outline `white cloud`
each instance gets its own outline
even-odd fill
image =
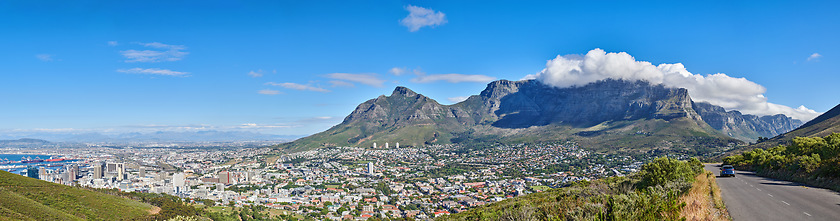
[[[69,132],[80,132],[89,131],[89,129],[68,128],[34,128],[32,129],[13,129],[10,131],[19,132],[46,132],[50,133]]]
[[[293,127],[295,126],[286,125],[266,124],[246,123],[245,123],[236,127],[236,128],[241,129],[257,129],[276,128],[288,128]]]
[[[470,97],[466,96],[459,96],[457,97],[453,97],[447,98],[448,101],[454,103],[458,103],[464,101]]]
[[[109,41],[106,43],[110,46],[115,46],[119,45],[117,41]]]
[[[325,76],[328,78],[364,84],[371,86],[378,87],[383,87],[384,80],[380,79],[374,74],[360,74],[338,73],[333,73]]]
[[[282,92],[275,90],[265,89],[257,91],[259,94],[268,95],[275,95],[282,94]]]
[[[136,74],[149,74],[154,75],[175,76],[186,76],[190,73],[186,72],[182,72],[174,71],[166,69],[152,68],[145,69],[141,68],[134,68],[130,69],[118,69],[117,72]]]
[[[144,125],[126,125],[122,127],[126,128],[149,129],[144,131],[194,131],[199,130],[218,129],[218,127],[205,124],[196,124],[176,125],[172,125],[150,124],[146,124]]]
[[[325,92],[330,92],[330,90],[324,89],[322,88],[305,85],[294,83],[279,83],[269,82],[265,84],[267,85],[278,86],[280,87],[297,90],[303,90],[321,92],[327,93]]]
[[[439,81],[446,81],[451,83],[470,82],[486,83],[497,79],[494,77],[483,75],[477,75],[451,74],[439,74],[425,75],[421,73],[415,78],[411,79],[412,82],[419,83],[429,83]]]
[[[434,10],[411,5],[409,5],[404,8],[409,12],[409,15],[401,20],[401,24],[406,27],[408,27],[410,32],[418,31],[421,27],[431,26],[433,27],[447,23],[445,16],[445,14],[439,11],[435,12]]]
[[[807,59],[807,61],[817,60],[822,57],[822,55],[818,53],[814,53],[810,55]]]
[[[259,71],[254,72],[256,71],[251,71],[247,74],[250,76],[255,78],[258,77],[262,77],[263,75],[262,70],[257,70]]]
[[[558,56],[554,59],[548,61],[545,69],[535,75],[524,77],[537,79],[546,84],[562,88],[585,85],[603,79],[643,80],[656,84],[662,84],[668,87],[687,88],[693,101],[707,102],[723,107],[728,110],[738,110],[743,113],[761,116],[765,115],[784,114],[793,118],[805,121],[812,119],[819,115],[816,111],[803,107],[795,109],[784,105],[769,103],[764,95],[766,88],[756,83],[743,78],[735,78],[722,73],[706,75],[693,74],[687,71],[682,63],[654,65],[645,61],[636,61],[634,57],[624,52],[614,53],[607,53],[599,48],[590,51],[584,56],[574,55]]]
[[[351,83],[343,81],[337,80],[333,80],[331,81],[328,82],[333,86],[331,87],[354,87],[355,85]]]
[[[394,75],[399,76],[405,73],[406,69],[407,68],[394,67],[389,70],[389,74],[390,73]]]
[[[34,56],[36,57],[36,58],[42,61],[53,61],[53,55],[47,54],[38,54]]]
[[[189,53],[184,51],[186,47],[182,45],[169,45],[157,42],[153,42],[151,43],[137,43],[143,46],[163,50],[130,50],[120,51],[121,54],[127,59],[126,62],[150,62],[173,61],[177,61],[181,59]]]

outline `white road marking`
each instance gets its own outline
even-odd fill
[[[784,201],[780,201],[787,205],[792,205]]]
[[[751,185],[749,186],[753,187],[755,186]]]
[[[757,188],[755,188],[759,191],[761,191],[761,189]]]
[[[770,196],[770,197],[774,197],[774,196],[770,194],[766,194]]]
[[[812,215],[806,212],[803,212],[804,214],[808,216],[812,216]]]

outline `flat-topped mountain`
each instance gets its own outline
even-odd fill
[[[392,145],[399,142],[401,146],[419,146],[431,144],[472,144],[490,142],[531,142],[574,141],[595,147],[620,149],[633,148],[690,148],[726,145],[737,140],[732,137],[744,139],[784,132],[799,122],[783,116],[756,117],[735,112],[727,112],[722,108],[709,104],[692,102],[687,89],[666,87],[642,81],[604,80],[577,87],[559,88],[546,85],[536,80],[511,81],[500,80],[492,82],[478,95],[473,95],[464,101],[451,105],[444,105],[404,87],[397,87],[389,97],[383,95],[360,104],[343,122],[325,131],[279,146],[288,151],[295,151],[334,146],[349,146],[372,147],[374,142],[383,147],[386,142]],[[744,122],[740,124],[717,123],[721,120],[728,122],[731,118]],[[712,126],[704,119],[708,116],[716,126]]]

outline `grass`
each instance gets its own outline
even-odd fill
[[[537,185],[539,186],[530,186],[531,189],[537,191],[543,191],[550,190],[551,188],[547,186],[541,185]]]
[[[208,207],[207,210],[211,212],[220,212],[224,214],[229,214],[233,212],[233,209],[230,207],[216,206],[212,206],[214,207]]]
[[[140,219],[148,217],[153,208],[151,205],[124,198],[86,190],[75,187],[57,184],[0,171],[0,220],[117,220]]]
[[[697,175],[691,189],[684,195],[680,197],[680,201],[685,203],[685,206],[679,215],[689,221],[696,220],[731,220],[731,219],[722,201],[720,190],[716,182],[715,174],[705,170],[705,172]]]

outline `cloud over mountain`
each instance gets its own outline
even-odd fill
[[[767,115],[784,114],[793,118],[806,121],[814,118],[820,114],[803,106],[792,108],[784,105],[769,103],[764,95],[766,88],[756,83],[743,78],[735,78],[722,73],[704,75],[690,73],[681,63],[654,65],[646,61],[638,61],[626,52],[608,53],[601,49],[593,49],[583,56],[573,55],[558,56],[554,59],[548,61],[545,69],[535,75],[530,75],[525,78],[535,78],[546,84],[561,88],[581,86],[604,79],[641,80],[676,88],[684,88],[688,89],[693,100],[710,103],[723,107],[728,110],[738,110],[744,113],[758,115]]]

